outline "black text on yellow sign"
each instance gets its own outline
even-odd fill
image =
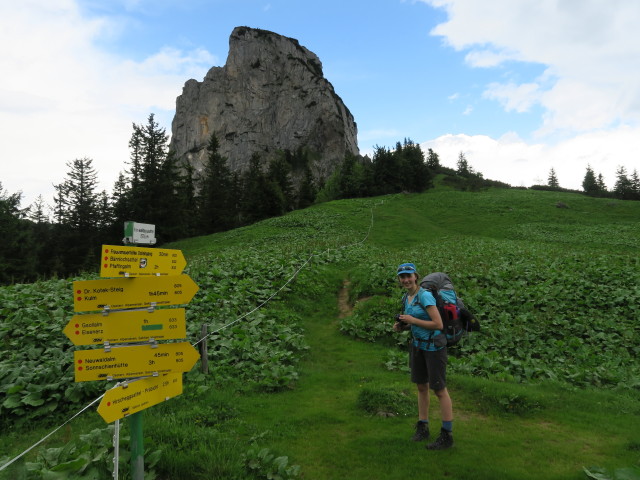
[[[186,338],[186,321],[184,308],[169,308],[165,309],[156,309],[150,312],[146,310],[132,311],[115,311],[105,315],[100,313],[94,314],[81,314],[73,316],[62,332],[76,345],[83,345],[102,344],[106,342],[111,344],[137,342],[145,342],[151,339],[157,340],[182,339]]]
[[[195,364],[199,357],[198,351],[188,342],[170,343],[154,345],[145,345],[118,347],[114,347],[107,351],[103,349],[79,350],[74,352],[74,363],[75,381],[79,382],[99,380],[131,378],[170,373],[188,372]]]
[[[186,261],[181,251],[176,249],[145,248],[134,246],[103,245],[100,276],[105,277],[142,276],[173,275],[180,275],[186,266]]]
[[[177,305],[189,303],[199,288],[188,275],[183,274],[174,276],[142,277],[138,278],[120,278],[80,281],[73,282],[74,300],[74,311],[78,312],[87,311],[95,311],[107,308],[112,310],[119,309],[138,308],[152,306]]]
[[[142,378],[123,385],[119,385],[107,391],[101,401],[97,410],[106,423],[110,423],[145,409],[181,394],[183,389],[182,373]]]

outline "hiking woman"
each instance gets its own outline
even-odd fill
[[[395,331],[402,331],[409,324],[413,338],[410,353],[411,381],[417,385],[418,395],[418,420],[412,440],[419,441],[429,439],[429,411],[430,399],[429,388],[433,390],[439,402],[442,424],[439,437],[425,448],[432,450],[439,450],[449,448],[453,445],[452,427],[453,417],[452,402],[446,387],[446,371],[447,359],[446,336],[442,333],[443,323],[433,295],[418,284],[418,275],[414,263],[402,263],[396,271],[400,284],[407,291],[403,299],[403,314],[398,316],[398,320],[393,327]]]

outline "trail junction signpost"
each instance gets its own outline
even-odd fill
[[[131,442],[131,477],[135,480],[142,480],[144,475],[142,422],[140,413],[145,409],[181,394],[182,390],[182,374],[192,369],[199,357],[198,351],[188,342],[158,343],[158,341],[185,339],[186,335],[185,309],[174,307],[189,303],[198,290],[198,286],[183,272],[186,262],[180,250],[145,248],[139,245],[152,245],[156,242],[154,225],[125,222],[125,246],[103,245],[101,259],[101,279],[73,281],[74,311],[78,312],[66,325],[63,332],[76,346],[103,345],[97,349],[79,349],[74,352],[75,382],[102,380],[122,380],[104,394],[97,411],[107,423],[116,422],[125,417],[129,419]],[[117,461],[114,461],[114,477],[117,478]]]

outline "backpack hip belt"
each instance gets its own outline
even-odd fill
[[[429,346],[433,344],[433,340],[422,340],[414,338],[413,339],[413,346],[421,350],[423,350],[427,351]]]

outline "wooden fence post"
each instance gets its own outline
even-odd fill
[[[207,335],[207,324],[203,324],[201,328],[201,337],[202,341],[199,343],[199,347],[201,358],[201,369],[202,373],[208,374],[208,358]]]

